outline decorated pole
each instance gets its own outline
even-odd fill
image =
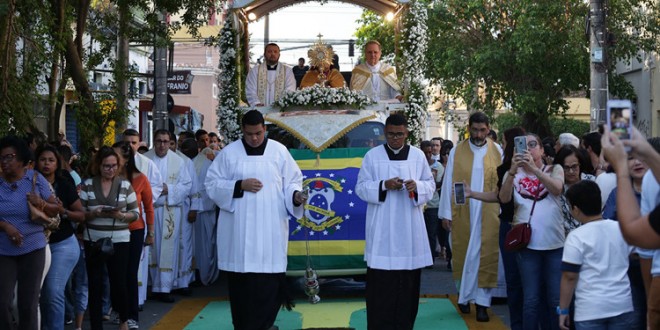
[[[428,47],[427,26],[427,10],[423,1],[412,0],[402,19],[402,25],[400,41],[401,57],[397,64],[402,73],[402,86],[407,104],[405,109],[405,113],[408,119],[408,128],[410,132],[409,139],[412,144],[417,144],[423,139],[427,115],[427,110],[429,101],[429,97],[426,83],[424,81],[423,69],[425,65],[425,55]]]
[[[217,111],[218,117],[218,130],[230,141],[240,140],[241,134],[239,123],[240,115],[239,103],[240,105],[240,86],[239,71],[236,69],[241,65],[238,55],[237,57],[239,47],[236,46],[240,43],[240,37],[233,26],[240,24],[237,16],[233,13],[229,13],[220,32],[219,39],[220,56],[219,65],[220,74],[218,78],[218,83],[220,87],[219,98],[219,102]]]

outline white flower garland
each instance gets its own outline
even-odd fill
[[[363,109],[367,106],[376,103],[360,91],[353,91],[347,87],[335,88],[324,87],[317,84],[301,90],[289,91],[285,92],[278,100],[273,103],[273,106],[279,107],[283,111],[291,107],[322,108],[326,107],[339,106],[349,107],[355,109]]]
[[[427,111],[429,100],[429,92],[424,78],[423,71],[428,44],[427,29],[427,10],[422,1],[415,0],[410,3],[409,9],[403,18],[402,39],[401,45],[402,51],[402,59],[399,64],[402,70],[402,83],[404,91],[406,91],[407,103],[405,110],[408,121],[411,143],[415,144],[421,141],[423,138],[427,115]]]
[[[219,64],[220,74],[218,78],[218,83],[220,87],[219,95],[219,102],[217,111],[218,119],[218,131],[224,135],[230,141],[234,141],[240,139],[242,135],[240,129],[239,120],[241,112],[239,108],[240,95],[238,83],[237,58],[237,40],[235,31],[232,24],[233,20],[229,14],[225,23],[219,34],[219,41],[220,55]]]

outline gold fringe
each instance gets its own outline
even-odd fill
[[[311,142],[295,130],[281,121],[270,117],[266,115],[265,119],[292,134],[296,138],[302,142],[306,145],[313,151],[317,153],[320,153],[332,144],[356,127],[365,122],[372,119],[376,118],[375,114],[360,119],[345,128],[332,137],[322,145],[318,147],[313,147]]]

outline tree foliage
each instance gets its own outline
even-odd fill
[[[156,41],[161,45],[168,45],[170,37],[176,29],[185,26],[194,34],[207,20],[209,13],[224,4],[225,0],[76,0],[72,1],[52,0],[0,0],[0,75],[0,106],[3,110],[0,114],[0,135],[12,130],[18,133],[37,130],[34,124],[34,113],[45,113],[49,123],[48,134],[52,137],[57,133],[59,117],[64,99],[65,87],[69,81],[75,88],[79,126],[88,128],[100,123],[107,125],[112,122],[120,126],[126,121],[128,113],[124,101],[127,96],[127,81],[135,75],[126,57],[118,53],[118,40],[152,46]],[[105,62],[113,71],[109,95],[95,95],[89,85],[90,71]],[[81,130],[81,141],[91,145],[99,143],[101,132],[88,129]],[[182,23],[162,24],[163,13],[181,13]],[[102,113],[99,104],[109,97],[119,101],[111,112]]]
[[[551,134],[550,118],[564,113],[568,106],[564,98],[568,93],[587,89],[589,84],[589,41],[585,31],[585,19],[589,11],[589,3],[581,0],[556,1],[550,0],[506,0],[500,1],[478,0],[429,0],[429,48],[426,55],[426,79],[441,87],[443,94],[452,99],[463,99],[469,111],[481,110],[492,116],[495,108],[508,108],[519,117],[526,128],[543,136]],[[655,9],[654,0],[608,0],[608,27],[614,38],[603,37],[603,44],[609,51],[607,65],[611,74],[609,81],[612,94],[630,98],[633,88],[612,70],[617,61],[635,58],[643,60],[643,51],[655,51],[659,29],[660,14],[650,9]],[[365,12],[364,23],[370,25],[361,27],[363,39],[380,38],[386,31],[381,18]],[[384,38],[380,42],[387,43],[390,39]]]
[[[357,23],[362,24],[355,33],[356,39],[355,45],[357,49],[364,49],[365,43],[371,40],[376,40],[380,42],[382,47],[381,52],[381,57],[387,57],[395,55],[395,23],[392,21],[389,22],[383,19],[383,17],[369,10],[364,9],[359,20],[358,18]]]

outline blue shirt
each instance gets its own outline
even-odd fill
[[[614,189],[609,195],[604,207],[603,212],[603,218],[605,219],[618,220],[617,212],[616,209],[617,189]],[[641,202],[641,193],[634,191],[635,196],[637,198],[638,206]]]
[[[22,178],[13,183],[8,183],[0,176],[0,220],[8,223],[14,226],[23,236],[23,244],[19,247],[14,245],[5,231],[0,231],[0,255],[7,256],[16,256],[25,254],[46,247],[46,239],[43,226],[31,220],[29,209],[27,203],[27,194],[32,191],[32,179],[35,171],[30,169],[26,173]],[[52,193],[47,180],[40,174],[38,174],[35,192],[45,200],[49,199]]]

